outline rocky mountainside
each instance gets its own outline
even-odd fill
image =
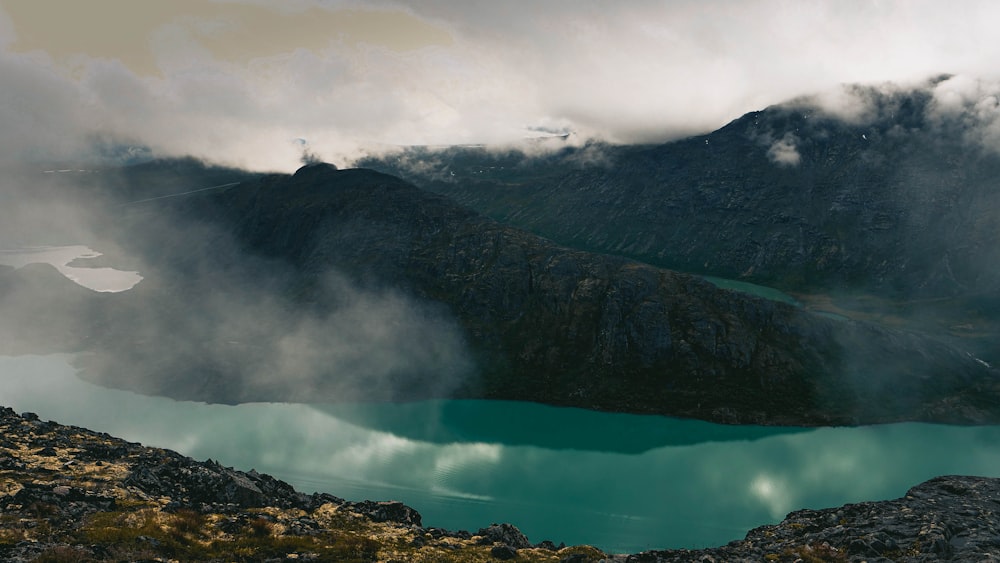
[[[916,333],[886,329],[874,324],[826,318],[783,304],[717,288],[699,278],[612,256],[572,250],[499,223],[399,179],[367,170],[337,170],[327,165],[311,165],[292,175],[272,175],[225,188],[140,204],[125,218],[121,245],[148,258],[147,280],[116,298],[113,306],[88,310],[98,335],[95,354],[86,358],[87,376],[103,383],[181,398],[234,402],[253,400],[329,401],[346,400],[401,400],[447,396],[524,400],[615,411],[669,414],[723,422],[803,425],[868,423],[908,420],[978,423],[998,420],[1000,388],[996,371],[963,351]],[[353,357],[345,349],[371,350]]]
[[[548,541],[533,544],[511,524],[493,524],[474,533],[426,527],[417,511],[398,502],[347,501],[326,493],[305,494],[268,475],[226,468],[212,461],[199,462],[167,450],[145,447],[81,428],[61,425],[1,408],[0,423],[0,557],[11,562],[162,561],[335,561],[426,562],[518,560],[568,563],[700,561],[996,561],[999,547],[995,513],[1000,493],[1000,480],[970,477],[939,477],[913,488],[901,499],[790,513],[782,523],[750,530],[745,539],[714,549],[653,551],[632,555],[609,555],[589,546],[559,547]]]
[[[969,140],[971,124],[958,122],[964,114],[949,120],[936,102],[933,87],[947,77],[915,89],[858,87],[844,94],[858,107],[850,116],[830,111],[818,100],[803,98],[747,114],[711,133],[657,146],[587,147],[535,158],[515,153],[499,154],[483,149],[418,150],[385,161],[371,160],[364,164],[393,171],[508,222],[537,231],[565,244],[631,256],[656,265],[800,289],[862,288],[879,293],[937,297],[999,289],[1000,271],[987,265],[996,262],[999,154]]]
[[[805,296],[807,303],[837,308],[858,318],[868,316],[952,335],[999,361],[1000,287],[998,224],[1000,155],[991,143],[993,95],[967,99],[956,108],[947,76],[917,87],[857,86],[844,91],[839,109],[816,98],[802,98],[749,113],[708,134],[656,146],[587,146],[539,156],[516,152],[496,153],[483,148],[415,149],[388,158],[365,160],[362,165],[397,174],[501,220],[574,247],[623,255],[660,266],[763,284]]]

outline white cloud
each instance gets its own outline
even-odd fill
[[[931,122],[943,130],[959,131],[971,145],[983,147],[988,150],[1000,153],[1000,81],[960,75],[941,82],[932,90],[933,98],[928,111]]]
[[[655,141],[713,129],[743,113],[802,94],[853,82],[914,81],[944,71],[975,75],[990,71],[1000,54],[1000,40],[988,24],[1000,19],[1000,3],[973,0],[953,5],[917,1],[852,4],[774,0],[743,2],[533,2],[529,9],[508,3],[455,1],[349,3],[302,0],[292,9],[274,10],[274,33],[255,38],[257,47],[274,41],[274,51],[239,62],[213,51],[213,27],[194,17],[168,20],[151,30],[147,43],[159,72],[146,75],[120,62],[80,54],[70,64],[38,54],[9,50],[19,22],[0,16],[0,65],[5,79],[0,94],[0,147],[22,147],[25,153],[72,154],[94,130],[132,137],[165,153],[191,153],[259,169],[292,169],[302,156],[291,140],[303,137],[320,157],[343,163],[362,148],[381,144],[502,142],[521,139],[531,126],[554,126],[615,141]],[[378,43],[377,39],[339,35],[291,48],[276,39],[293,20],[282,19],[316,6],[404,14],[452,38],[405,50]],[[241,4],[232,0],[212,6]],[[246,2],[267,8],[274,4]]]
[[[780,166],[796,166],[800,163],[801,157],[796,145],[799,141],[794,134],[787,133],[783,138],[771,144],[767,152],[769,159],[774,163]]]

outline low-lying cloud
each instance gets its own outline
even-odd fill
[[[918,81],[890,82],[845,85],[794,99],[783,105],[808,113],[815,111],[853,126],[862,127],[874,125],[896,127],[895,134],[908,134],[897,121],[909,120],[907,127],[912,127],[919,119],[924,133],[934,134],[964,141],[968,146],[1000,154],[1000,78],[986,76],[960,74],[932,76]],[[768,153],[773,161],[790,163],[796,158],[791,149],[800,141],[789,131],[782,139],[771,144]]]
[[[774,163],[780,166],[788,166],[793,167],[798,165],[801,160],[801,156],[797,148],[798,139],[793,133],[786,133],[782,138],[771,144],[767,151],[768,158]]]
[[[214,225],[179,223],[174,217],[153,228],[138,230],[149,250],[167,243],[172,249],[162,254],[143,252],[150,278],[134,290],[135,303],[111,304],[111,319],[117,323],[101,346],[111,353],[87,364],[88,377],[124,387],[177,396],[227,401],[270,400],[312,402],[415,399],[446,396],[474,374],[462,331],[444,308],[419,300],[399,290],[364,286],[323,263],[311,264],[309,274],[279,259],[267,259],[251,254]],[[147,215],[142,222],[157,221]]]
[[[475,375],[463,330],[444,307],[395,289],[368,285],[338,272],[334,265],[316,262],[305,273],[280,259],[263,258],[240,244],[222,222],[197,220],[174,208],[183,198],[150,198],[144,203],[124,206],[112,196],[94,196],[120,186],[116,172],[107,171],[97,175],[25,174],[18,183],[7,179],[2,193],[12,196],[18,207],[0,209],[0,218],[29,212],[31,224],[0,220],[0,250],[55,244],[84,244],[106,255],[73,264],[136,270],[143,280],[127,291],[111,294],[94,292],[63,278],[51,266],[0,267],[0,298],[5,312],[0,322],[4,353],[84,352],[79,361],[86,378],[106,385],[188,399],[234,402],[254,400],[317,401],[396,400],[447,396]]]
[[[937,84],[932,91],[932,101],[928,111],[930,120],[939,127],[945,130],[958,128],[962,129],[967,142],[1000,154],[1000,81],[967,76],[954,76]]]

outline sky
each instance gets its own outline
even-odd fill
[[[852,0],[536,1],[425,0],[420,2],[327,0],[90,0],[81,3],[52,0],[0,0],[0,160],[35,161],[84,158],[96,144],[125,143],[147,146],[160,155],[192,155],[257,170],[292,171],[298,166],[304,150],[340,166],[363,154],[411,144],[502,144],[553,133],[571,132],[573,141],[657,142],[713,130],[745,113],[801,95],[834,90],[849,83],[915,83],[944,72],[974,80],[995,80],[995,61],[1000,59],[1000,36],[993,28],[1000,19],[1000,3],[993,1]]]

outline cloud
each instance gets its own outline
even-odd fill
[[[255,357],[263,357],[263,362],[242,364],[238,370],[250,390],[267,397],[273,392],[263,390],[277,388],[276,395],[306,403],[321,394],[329,399],[348,400],[390,400],[402,398],[448,396],[472,371],[472,363],[467,355],[461,329],[440,310],[394,291],[363,289],[346,278],[329,272],[322,295],[334,296],[340,305],[319,315],[294,309],[295,320],[273,324],[279,330],[264,336],[253,334],[253,342],[267,349],[253,353]],[[225,324],[235,321],[234,326],[222,326],[225,332],[238,335],[250,332],[242,323],[258,325],[263,318],[271,324],[292,312],[287,309],[245,312],[246,301],[241,299],[220,308],[220,318]]]
[[[466,383],[476,370],[461,327],[444,305],[397,290],[349,277],[319,258],[296,270],[281,259],[265,259],[245,247],[217,215],[205,222],[198,217],[209,210],[185,198],[150,198],[140,204],[121,206],[121,197],[107,197],[130,181],[111,171],[52,174],[28,171],[17,177],[6,169],[0,179],[0,248],[7,256],[0,259],[0,335],[5,353],[92,352],[81,357],[88,378],[107,385],[182,398],[231,401],[250,400],[328,401],[409,399],[445,396]],[[117,268],[130,282],[143,281],[120,293],[97,293],[64,278],[83,274],[110,274],[87,266]],[[183,190],[203,188],[197,169],[185,181],[183,165],[147,171],[142,183],[179,182]],[[95,254],[82,247],[37,249],[46,245],[85,245],[105,256],[66,264],[74,255]],[[31,259],[12,251],[36,248]],[[57,268],[24,264],[54,262]],[[25,267],[15,270],[3,262]]]
[[[767,152],[768,158],[774,163],[780,166],[797,166],[801,160],[801,156],[797,149],[798,138],[793,133],[786,133],[783,138],[771,144]]]
[[[0,1],[0,64],[5,80],[0,92],[0,146],[21,148],[4,154],[32,158],[82,154],[94,134],[126,138],[163,154],[194,154],[255,169],[293,170],[302,155],[290,141],[304,137],[319,158],[345,164],[365,149],[404,144],[498,143],[516,141],[538,128],[575,131],[576,137],[625,142],[658,141],[713,129],[740,115],[807,92],[828,90],[841,83],[916,80],[941,72],[985,74],[1000,55],[1000,41],[987,23],[1000,18],[1000,4],[968,1],[958,9],[933,2],[885,2],[846,7],[836,2],[803,3],[780,0],[743,2],[634,2],[612,6],[602,2],[535,2],[528,11],[503,3],[432,0],[415,4],[384,0],[364,3],[303,0],[278,6],[265,2],[186,0],[166,8],[117,9],[113,19],[106,13],[115,0],[90,3],[73,17],[89,25],[66,26],[56,37],[29,43],[33,24],[22,0]],[[95,46],[83,33],[120,39],[118,50]]]
[[[943,132],[958,131],[968,143],[1000,154],[1000,81],[962,75],[939,82],[932,91],[932,100],[928,108],[929,121]]]
[[[311,262],[309,272],[294,269],[280,259],[268,259],[249,252],[221,226],[182,218],[156,202],[118,219],[133,224],[122,231],[130,239],[121,252],[145,279],[132,289],[103,302],[97,313],[102,330],[87,343],[93,353],[80,360],[87,378],[105,385],[180,398],[234,402],[268,400],[306,402],[407,400],[446,396],[462,385],[475,369],[467,349],[464,332],[444,307],[394,289],[368,287],[318,260]],[[87,308],[74,314],[87,315]]]
[[[75,87],[51,68],[44,56],[20,57],[0,56],[0,73],[4,78],[0,91],[0,162],[22,161],[37,158],[38,154],[54,158],[66,158],[82,151],[86,143],[81,133],[96,125],[88,122],[85,111],[85,104],[75,92]]]

